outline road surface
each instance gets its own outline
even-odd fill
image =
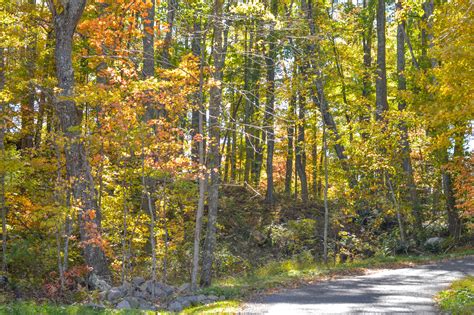
[[[453,281],[467,275],[474,275],[474,255],[466,258],[409,268],[378,271],[368,275],[333,280],[305,286],[262,297],[262,299],[245,304],[242,313],[247,314],[354,314],[381,313],[401,313],[432,314],[437,312],[433,296],[439,291],[443,290]]]

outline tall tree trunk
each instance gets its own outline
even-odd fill
[[[293,124],[295,114],[294,113],[295,108],[296,104],[296,97],[293,93],[290,100],[290,104],[288,108],[288,114],[289,120],[287,130],[288,141],[287,146],[287,156],[286,160],[285,179],[285,194],[290,197],[291,194],[291,185],[292,181],[293,163],[294,129],[294,122]],[[294,93],[296,92],[291,92]]]
[[[56,36],[55,51],[56,71],[59,91],[54,104],[59,121],[61,130],[66,138],[65,150],[67,175],[71,183],[73,196],[79,209],[79,218],[81,239],[84,245],[85,263],[93,268],[93,273],[99,276],[109,278],[110,274],[106,257],[102,248],[94,244],[94,240],[100,238],[101,228],[101,212],[97,205],[96,194],[90,166],[81,137],[80,127],[82,120],[82,113],[73,99],[74,93],[74,72],[72,62],[72,46],[75,29],[82,15],[86,2],[85,0],[70,0],[62,6],[60,11],[50,2]],[[91,216],[91,211],[96,213]]]
[[[377,12],[376,16],[377,30],[377,54],[376,87],[376,120],[382,120],[384,112],[388,109],[387,96],[386,64],[386,51],[385,22],[385,0],[378,0]]]
[[[298,133],[295,151],[296,166],[296,170],[300,179],[301,187],[301,195],[303,202],[308,202],[308,189],[306,171],[306,164],[305,141],[305,104],[306,100],[302,94],[302,90],[300,92],[298,100],[299,105],[298,118]]]
[[[267,189],[265,198],[267,203],[272,204],[274,203],[273,165],[274,143],[274,124],[275,82],[275,70],[276,48],[274,24],[271,24],[270,28],[269,41],[268,56],[266,60],[267,62],[267,88],[265,118],[265,123],[267,130],[267,157],[266,162],[267,184]],[[278,11],[278,0],[271,0],[271,11],[276,18]]]
[[[414,217],[415,217],[415,231],[422,232],[422,219],[421,212],[413,171],[411,158],[410,154],[411,152],[407,126],[405,122],[401,120],[400,127],[401,132],[402,162],[402,166],[405,173],[407,185],[409,192],[409,197]],[[405,19],[398,20],[397,31],[397,63],[398,85],[398,91],[401,96],[406,89],[405,66],[406,63],[405,58]],[[400,99],[398,106],[399,111],[404,111],[406,108],[406,100]],[[403,11],[403,0],[397,0],[396,7],[397,11]]]
[[[212,72],[212,76],[216,84],[213,84],[210,89],[209,117],[209,132],[210,140],[208,157],[210,174],[210,179],[208,199],[208,207],[209,205],[207,231],[203,256],[203,265],[201,279],[201,285],[208,286],[211,284],[212,272],[212,268],[214,257],[214,251],[216,240],[216,227],[217,219],[219,178],[220,156],[219,147],[220,149],[220,127],[219,123],[222,101],[222,91],[223,69],[225,58],[226,41],[223,37],[223,0],[214,0],[214,46],[212,51],[214,64],[214,68]]]
[[[307,45],[308,55],[311,56],[316,56],[316,60],[312,59],[310,63],[312,69],[315,74],[313,81],[313,85],[310,91],[310,93],[313,103],[317,105],[322,116],[325,125],[331,132],[334,138],[334,148],[344,170],[344,171],[349,172],[349,166],[347,162],[347,158],[344,146],[340,143],[341,138],[337,126],[331,113],[330,113],[328,104],[325,96],[323,75],[322,72],[322,65],[323,61],[321,59],[322,55],[319,42]],[[310,34],[313,37],[317,37],[316,27],[313,15],[312,0],[302,0],[302,8],[305,18],[309,24]],[[349,177],[349,182],[351,186],[356,186],[356,179],[351,175]]]
[[[193,144],[191,149],[192,157],[193,162],[199,162],[199,151],[200,141],[195,141],[194,138],[199,131],[200,107],[199,108],[200,96],[198,91],[194,97],[195,102],[195,106],[192,111],[191,126],[191,135],[193,138]],[[201,32],[201,21],[197,21],[196,16],[193,26],[192,48],[192,52],[195,57],[201,59]]]
[[[199,183],[199,195],[195,226],[194,236],[193,261],[191,279],[191,289],[193,290],[197,289],[197,282],[199,267],[200,244],[202,228],[202,219],[204,212],[207,175],[207,170],[205,170],[205,162],[204,139],[202,137],[198,144],[198,153],[200,172],[198,181]],[[200,35],[199,34],[198,46],[199,44],[200,60],[200,67],[198,99],[198,107],[197,111],[198,115],[198,130],[199,134],[204,135],[204,122],[205,116],[203,115],[204,111],[203,100],[204,70],[204,55],[205,49],[201,49],[201,43],[205,45],[205,37]]]
[[[26,65],[25,65],[28,77],[30,81],[27,86],[25,92],[26,100],[23,100],[21,106],[21,133],[20,148],[25,149],[32,148],[34,144],[34,135],[35,127],[34,123],[35,107],[35,87],[32,80],[34,79],[35,74],[36,56],[37,58],[36,46],[37,44],[36,35],[32,35],[32,38],[28,38],[28,43],[26,49]],[[34,10],[35,0],[29,0],[29,4],[32,6],[31,10]]]
[[[324,165],[324,176],[325,180],[324,191],[324,220],[323,243],[323,260],[326,265],[328,262],[328,239],[329,221],[328,194],[328,173],[327,150],[327,138],[326,127],[323,122],[323,143]]]
[[[2,272],[6,273],[7,269],[7,257],[6,253],[7,247],[7,240],[6,217],[7,211],[6,207],[5,198],[5,174],[4,170],[0,170],[0,207],[2,223]],[[4,161],[6,157],[5,152],[5,121],[4,117],[6,112],[4,103],[0,101],[0,150],[1,160]],[[5,69],[4,52],[4,48],[0,46],[0,92],[3,92],[5,85]]]
[[[245,58],[244,65],[245,63],[244,74],[244,85],[245,101],[244,122],[245,144],[246,149],[244,173],[244,182],[249,183],[250,179],[251,171],[255,155],[255,151],[253,141],[251,124],[253,123],[252,119],[254,110],[253,98],[250,94],[252,76],[250,70],[253,66],[252,58],[251,56],[253,45],[253,30],[246,27],[245,32],[244,39],[245,51],[244,59]],[[248,44],[247,40],[248,34],[250,37]]]

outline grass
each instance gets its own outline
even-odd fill
[[[451,284],[449,289],[439,292],[437,296],[438,305],[442,311],[452,314],[474,314],[474,276],[469,276],[456,281]]]
[[[245,275],[230,277],[218,280],[214,285],[199,292],[203,294],[224,295],[226,300],[202,306],[193,306],[184,310],[182,314],[200,314],[211,313],[228,314],[236,313],[243,302],[261,294],[270,293],[279,289],[295,287],[304,283],[310,283],[340,276],[357,275],[365,273],[369,269],[398,268],[447,259],[452,259],[470,255],[474,255],[474,249],[469,249],[448,254],[438,255],[412,256],[393,256],[375,257],[343,264],[325,266],[312,262],[311,257],[301,257],[297,259],[270,263],[254,270]],[[62,306],[49,304],[37,304],[33,302],[16,302],[8,304],[0,305],[0,315],[7,314],[29,315],[33,314],[50,315],[75,315],[90,314],[94,315],[119,314],[156,314],[155,312],[134,310],[130,311],[123,311],[107,309],[95,309],[79,305]]]
[[[0,305],[0,314],[3,315],[72,315],[112,315],[132,315],[155,314],[155,312],[148,311],[132,310],[99,309],[80,305],[57,305],[49,303],[41,304],[30,301],[22,301],[20,302],[11,303],[3,305]]]

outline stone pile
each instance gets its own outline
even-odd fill
[[[179,312],[185,308],[192,305],[209,304],[225,298],[212,295],[190,295],[189,284],[186,284],[179,287],[175,287],[145,279],[141,277],[136,277],[130,282],[123,283],[121,286],[104,288],[99,294],[100,301],[110,305],[117,309],[132,309],[151,310],[155,311],[159,309],[166,309],[173,312]]]

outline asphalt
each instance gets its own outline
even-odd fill
[[[450,282],[468,275],[474,275],[474,255],[462,259],[447,261],[407,268],[377,271],[368,275],[351,277],[317,283],[265,296],[257,301],[245,304],[242,310],[244,314],[359,314],[395,313],[400,314],[438,314],[434,299],[435,294],[449,286]]]

